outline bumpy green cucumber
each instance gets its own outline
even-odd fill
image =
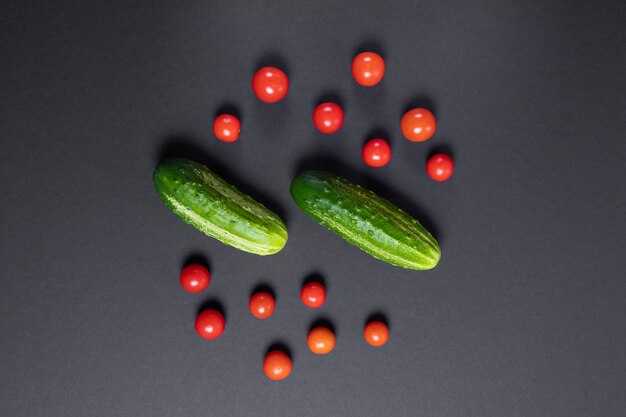
[[[158,194],[168,207],[182,220],[223,243],[244,251],[260,255],[274,254],[283,248],[287,240],[287,229],[283,221],[274,213],[250,197],[242,193],[201,164],[182,158],[167,158],[160,163],[154,172],[153,179]]]
[[[390,202],[374,193],[337,175],[320,171],[305,171],[296,176],[291,185],[291,195],[299,207],[306,213],[321,224],[374,257],[394,265],[415,270],[427,270],[436,266],[441,256],[440,248],[436,240],[418,221]]]

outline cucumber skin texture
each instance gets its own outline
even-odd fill
[[[436,240],[418,221],[390,202],[374,193],[337,175],[321,171],[305,171],[295,177],[291,185],[291,194],[297,205],[307,214],[327,228],[374,257],[393,265],[416,270],[426,270],[434,268],[440,260],[441,254],[440,248]]]
[[[244,194],[215,174],[202,164],[183,158],[166,158],[155,169],[153,179],[157,192],[166,205],[182,220],[223,243],[244,251],[264,256],[279,252],[286,243],[288,235],[284,222],[274,213],[250,197]]]

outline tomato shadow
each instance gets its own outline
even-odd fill
[[[274,340],[268,347],[265,352],[265,356],[271,352],[274,351],[279,351],[284,353],[288,356],[293,360],[294,358],[292,350],[289,347],[284,341],[280,340]]]
[[[450,144],[444,143],[433,147],[428,153],[427,156],[426,161],[431,157],[436,154],[442,153],[447,155],[450,156],[454,161],[454,153],[453,149]]]
[[[304,279],[302,280],[301,287],[311,283],[318,283],[322,285],[328,291],[328,287],[325,279],[322,273],[318,271],[314,271],[306,275]]]
[[[224,102],[217,107],[216,106],[214,113],[214,118],[222,114],[228,114],[234,116],[238,119],[243,123],[243,117],[239,107],[235,104],[231,102]]]
[[[396,205],[413,217],[417,219],[438,241],[441,245],[443,238],[442,234],[430,215],[423,210],[416,201],[396,189],[392,185],[383,182],[377,178],[361,170],[353,168],[338,160],[331,154],[324,153],[310,156],[299,161],[295,166],[293,177],[304,170],[319,170],[328,171],[345,177],[349,180],[358,184],[372,191]]]
[[[260,190],[262,187],[253,185],[240,179],[234,174],[233,170],[227,167],[221,162],[211,155],[203,148],[197,145],[191,137],[184,135],[171,135],[164,139],[157,156],[159,162],[166,157],[183,157],[203,164],[218,175],[234,186],[240,191],[256,200],[275,213],[287,224],[287,217],[286,212],[276,199]]]
[[[309,327],[308,332],[309,330],[309,332],[315,328],[319,327],[323,327],[327,328],[332,331],[335,335],[337,335],[336,328],[333,321],[329,318],[325,316],[323,316],[314,320]]]
[[[323,103],[329,102],[334,103],[338,105],[345,111],[344,105],[345,103],[342,97],[339,93],[333,91],[329,91],[321,95],[320,94],[314,104],[315,107]]]
[[[364,145],[368,142],[373,139],[378,138],[386,140],[391,146],[392,142],[391,137],[388,129],[380,126],[372,129],[368,131],[367,135],[363,138],[362,145]]]
[[[203,254],[199,252],[192,252],[186,257],[181,266],[181,269],[188,265],[197,264],[205,267],[205,268],[211,272],[210,263],[207,257]]]
[[[385,48],[383,44],[380,40],[368,38],[366,38],[359,42],[357,46],[354,50],[354,57],[360,53],[365,52],[373,52],[381,56],[385,59],[386,58],[385,53]]]
[[[203,311],[208,310],[215,310],[221,313],[225,320],[227,319],[227,315],[226,310],[222,302],[216,298],[210,298],[205,300],[199,304],[197,310],[197,314],[199,314]]]
[[[431,96],[427,94],[417,94],[407,100],[402,108],[402,114],[400,114],[398,120],[408,111],[415,108],[425,108],[429,110],[437,117],[437,108],[436,104]]]
[[[252,71],[253,74],[258,70],[264,67],[275,67],[281,70],[289,77],[290,75],[290,64],[283,55],[271,50],[269,50],[261,55],[255,62]]]
[[[255,294],[263,292],[270,294],[275,300],[278,300],[274,289],[269,283],[265,282],[260,282],[254,286],[250,293],[250,297],[251,297]]]
[[[364,323],[364,326],[371,322],[375,321],[379,321],[383,323],[390,329],[391,329],[391,324],[387,314],[379,310],[377,310],[368,315]]]

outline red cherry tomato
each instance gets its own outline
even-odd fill
[[[427,164],[427,172],[430,177],[434,180],[440,182],[445,181],[451,177],[453,173],[454,169],[454,164],[452,159],[448,155],[444,154],[435,154],[428,159]]]
[[[391,149],[387,141],[383,139],[377,138],[369,141],[363,146],[362,155],[363,160],[368,166],[375,167],[381,167],[387,164],[391,158]]]
[[[376,347],[384,345],[388,340],[389,336],[389,332],[388,328],[386,324],[380,321],[373,321],[366,324],[364,331],[364,337],[367,342],[371,345]]]
[[[187,292],[194,293],[201,292],[209,286],[210,282],[210,272],[204,266],[197,264],[191,264],[184,267],[180,275],[180,284]]]
[[[249,303],[249,307],[250,311],[254,317],[261,319],[265,319],[271,316],[275,309],[275,301],[274,297],[270,294],[266,292],[259,292],[252,296]]]
[[[310,331],[307,340],[307,344],[309,348],[313,353],[320,354],[326,354],[330,352],[334,349],[336,341],[335,334],[329,329],[325,327],[316,327]]]
[[[422,142],[431,138],[435,132],[436,128],[436,119],[432,112],[424,108],[416,108],[411,110],[410,110],[404,114],[401,120],[401,130],[403,135],[409,140],[415,142]]]
[[[274,67],[263,67],[254,74],[253,81],[253,88],[256,95],[261,101],[268,103],[273,103],[281,100],[286,96],[289,88],[289,81],[287,75],[279,69]]]
[[[313,115],[314,126],[321,132],[327,134],[331,134],[337,132],[341,127],[344,121],[344,113],[342,108],[337,104],[329,102],[318,105],[315,109]]]
[[[326,292],[325,288],[321,283],[315,282],[312,282],[305,284],[301,290],[301,294],[300,294],[302,302],[307,306],[311,308],[318,308],[322,306],[325,302],[326,298]]]
[[[202,312],[196,317],[195,326],[196,332],[205,339],[212,340],[220,337],[224,330],[225,326],[225,321],[223,315],[219,311],[210,309]]]
[[[353,59],[352,66],[352,74],[356,82],[364,86],[373,86],[380,82],[384,76],[385,72],[385,63],[383,58],[379,55],[373,52],[364,52],[359,54]]]
[[[287,378],[290,374],[292,370],[292,360],[286,353],[279,351],[272,351],[266,355],[263,366],[264,372],[269,379],[274,380],[281,380]]]
[[[225,142],[233,142],[237,140],[239,136],[240,132],[240,128],[241,124],[239,119],[233,115],[225,114],[221,114],[215,118],[213,125],[213,131],[218,140]]]

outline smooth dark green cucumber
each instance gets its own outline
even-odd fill
[[[291,195],[300,208],[319,223],[374,257],[394,265],[415,270],[427,270],[436,266],[441,256],[440,248],[436,240],[418,221],[390,202],[374,193],[337,175],[321,171],[305,171],[295,177],[291,185]]]
[[[182,158],[166,158],[155,169],[153,179],[158,194],[168,207],[182,220],[223,243],[244,251],[260,255],[269,255],[280,251],[286,243],[288,234],[284,222],[274,213],[250,197],[242,193],[211,171],[205,166],[196,162]]]

